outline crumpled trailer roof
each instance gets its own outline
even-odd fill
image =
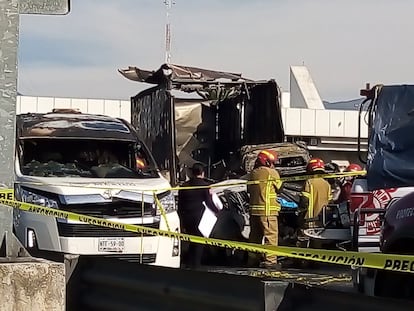
[[[219,82],[232,84],[237,83],[258,83],[256,81],[242,77],[242,73],[235,73],[211,70],[195,67],[170,64],[163,64],[158,70],[154,71],[146,70],[131,66],[126,69],[119,69],[118,71],[125,77],[130,80],[134,81],[160,85],[166,83],[166,76],[173,83],[195,82],[202,83],[215,83]]]

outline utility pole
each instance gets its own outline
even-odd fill
[[[170,64],[171,60],[171,30],[170,15],[172,7],[172,5],[176,3],[172,1],[174,0],[164,0],[164,3],[166,7],[166,19],[165,38],[165,62],[166,64]]]
[[[0,178],[0,187],[12,188],[14,181],[14,168],[16,121],[17,69],[17,56],[19,37],[19,14],[39,14],[58,15],[67,14],[70,10],[70,0],[0,0],[0,110]],[[0,249],[5,249],[6,257],[16,257],[12,229],[12,208],[0,204]]]

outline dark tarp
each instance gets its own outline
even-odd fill
[[[367,179],[369,191],[370,190],[408,186],[414,186],[414,85],[400,85],[398,86],[383,86],[380,90],[373,107],[374,111],[371,131],[369,137],[369,145],[367,167]]]

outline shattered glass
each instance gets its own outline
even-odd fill
[[[68,163],[64,164],[54,161],[49,161],[45,163],[40,162],[35,160],[33,160],[28,163],[22,167],[23,174],[31,176],[46,177],[93,177],[91,171],[83,169],[79,167],[74,163]]]

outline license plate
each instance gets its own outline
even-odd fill
[[[125,247],[124,238],[99,238],[98,243],[98,251],[103,252],[114,252],[119,253],[124,251],[124,245]]]

